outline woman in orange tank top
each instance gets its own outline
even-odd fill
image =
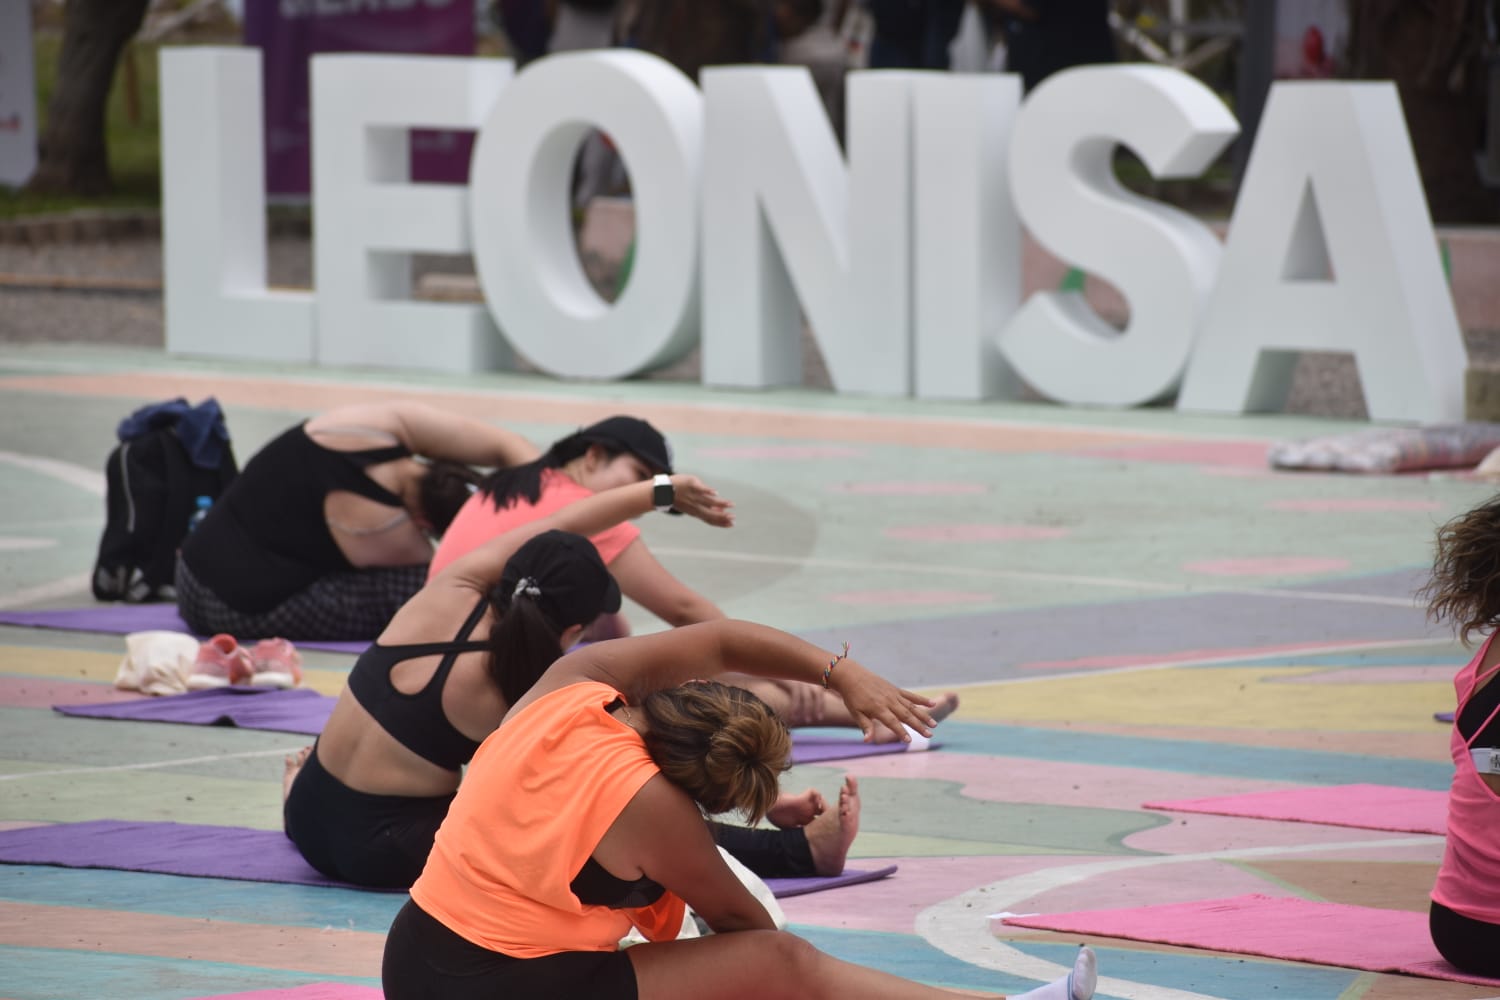
[[[475,755],[422,873],[388,935],[382,971],[386,1000],[589,997],[593,1000],[646,1000],[783,997],[938,1000],[960,995],[833,958],[792,934],[776,930],[768,913],[723,861],[703,815],[737,810],[754,822],[775,802],[791,746],[787,729],[771,708],[750,692],[711,680],[732,672],[818,684],[837,694],[869,739],[877,725],[931,735],[930,700],[896,688],[843,654],[836,656],[773,628],[726,620],[596,644],[559,659],[512,709]],[[1070,974],[1015,1000],[1090,1000],[1095,980],[1093,953],[1084,948]],[[709,936],[676,941],[688,906],[716,932]],[[634,926],[649,942],[621,951],[617,941]]]

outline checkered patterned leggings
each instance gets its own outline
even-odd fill
[[[227,633],[241,640],[279,636],[291,640],[326,640],[347,641],[374,640],[399,608],[425,584],[427,570],[425,565],[373,568],[329,574],[264,613],[245,613],[229,606],[196,579],[180,558],[175,572],[179,613],[191,628],[199,634]]]

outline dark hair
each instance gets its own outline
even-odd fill
[[[751,823],[758,822],[774,804],[779,793],[779,775],[790,767],[791,736],[784,723],[766,703],[749,691],[715,682],[692,683],[647,695],[639,705],[649,724],[643,738],[647,749],[663,775],[683,789],[709,814],[738,811]]]
[[[524,497],[528,503],[536,503],[540,497],[542,472],[547,469],[558,469],[586,453],[590,446],[599,446],[610,460],[623,453],[625,449],[610,442],[589,438],[581,430],[557,441],[540,457],[527,464],[497,469],[479,481],[479,491],[492,501],[497,511],[509,506],[519,497]]]
[[[1450,621],[1457,630],[1461,641],[1467,644],[1471,632],[1492,631],[1500,624],[1500,497],[1496,497],[1470,511],[1451,520],[1437,530],[1435,560],[1431,578],[1419,593],[1428,600],[1428,618],[1436,622]]]
[[[482,477],[478,471],[466,465],[448,460],[434,460],[429,462],[419,484],[419,501],[423,515],[430,525],[433,534],[439,536],[445,533],[458,512],[469,499]]]
[[[536,602],[524,595],[515,599],[498,586],[490,591],[488,598],[497,620],[486,641],[489,656],[488,671],[508,705],[515,705],[561,655],[561,632]]]

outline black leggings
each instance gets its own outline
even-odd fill
[[[1430,907],[1429,927],[1433,942],[1442,956],[1455,967],[1471,974],[1491,978],[1500,978],[1500,926],[1468,918],[1434,901]]]
[[[593,1000],[637,1000],[637,986],[632,963],[624,951],[566,952],[535,959],[520,959],[480,947],[464,939],[409,900],[396,917],[386,939],[382,968],[382,985],[386,1000],[549,1000],[577,997]]]
[[[805,832],[797,828],[785,830],[729,826],[712,822],[708,824],[717,844],[756,875],[762,878],[794,878],[815,876],[816,872]]]
[[[308,863],[326,876],[371,888],[408,889],[421,873],[439,827],[454,796],[421,797],[372,795],[352,790],[322,768],[315,744],[292,786],[284,806],[284,829]]]

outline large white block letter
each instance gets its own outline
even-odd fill
[[[848,169],[806,68],[729,67],[704,70],[702,77],[707,110],[703,207],[704,249],[704,382],[710,385],[756,387],[801,382],[800,299],[837,391],[903,396],[911,392],[910,209],[910,73],[855,73],[848,79]]]
[[[1389,83],[1278,83],[1272,89],[1237,201],[1221,271],[1179,399],[1179,408],[1231,412],[1280,408],[1289,388],[1295,350],[1353,352],[1371,417],[1384,420],[1455,421],[1463,418],[1464,341],[1441,268],[1440,257],[1395,87]]]
[[[1021,78],[1012,74],[933,74],[918,75],[912,81],[914,109],[914,318],[915,386],[918,397],[974,400],[1019,394],[1020,385],[1000,354],[996,336],[1021,305],[1022,245],[1020,223],[1010,195],[1008,152],[1010,135],[1021,100]]]
[[[410,184],[410,128],[475,129],[514,73],[509,60],[448,57],[329,54],[312,59],[313,193],[318,301],[318,360],[328,364],[351,364],[463,372],[501,367],[508,352],[483,305],[412,301],[411,253],[460,254],[471,252],[467,188],[456,184]]]
[[[1071,404],[1132,406],[1162,397],[1176,388],[1191,352],[1195,332],[1216,273],[1221,248],[1210,230],[1191,216],[1125,190],[1114,176],[1111,160],[1117,142],[1131,148],[1157,177],[1194,177],[1201,173],[1239,131],[1234,117],[1213,92],[1186,73],[1165,66],[1082,66],[1050,77],[1027,98],[1015,127],[1011,149],[1012,193],[1022,219],[1037,240],[1060,257],[1112,282],[1127,299],[1132,314],[1125,330],[1118,333],[1091,310],[1080,293],[1040,293],[1032,296],[1000,338],[1001,351],[1023,378],[1048,397]]]
[[[477,142],[471,174],[473,226],[479,240],[474,254],[478,276],[492,311],[511,343],[534,364],[558,376],[604,379],[617,378],[672,363],[693,347],[697,333],[697,262],[702,119],[702,98],[692,81],[666,61],[641,52],[609,51],[553,56],[530,65],[514,82],[489,113]],[[636,249],[630,277],[620,297],[611,305],[594,292],[578,260],[571,222],[571,184],[575,155],[592,127],[607,133],[629,170],[636,223]]]
[[[261,55],[257,48],[204,47],[163,48],[160,53],[165,341],[169,353],[301,362],[314,359],[314,301],[310,293],[267,290],[267,272]]]

